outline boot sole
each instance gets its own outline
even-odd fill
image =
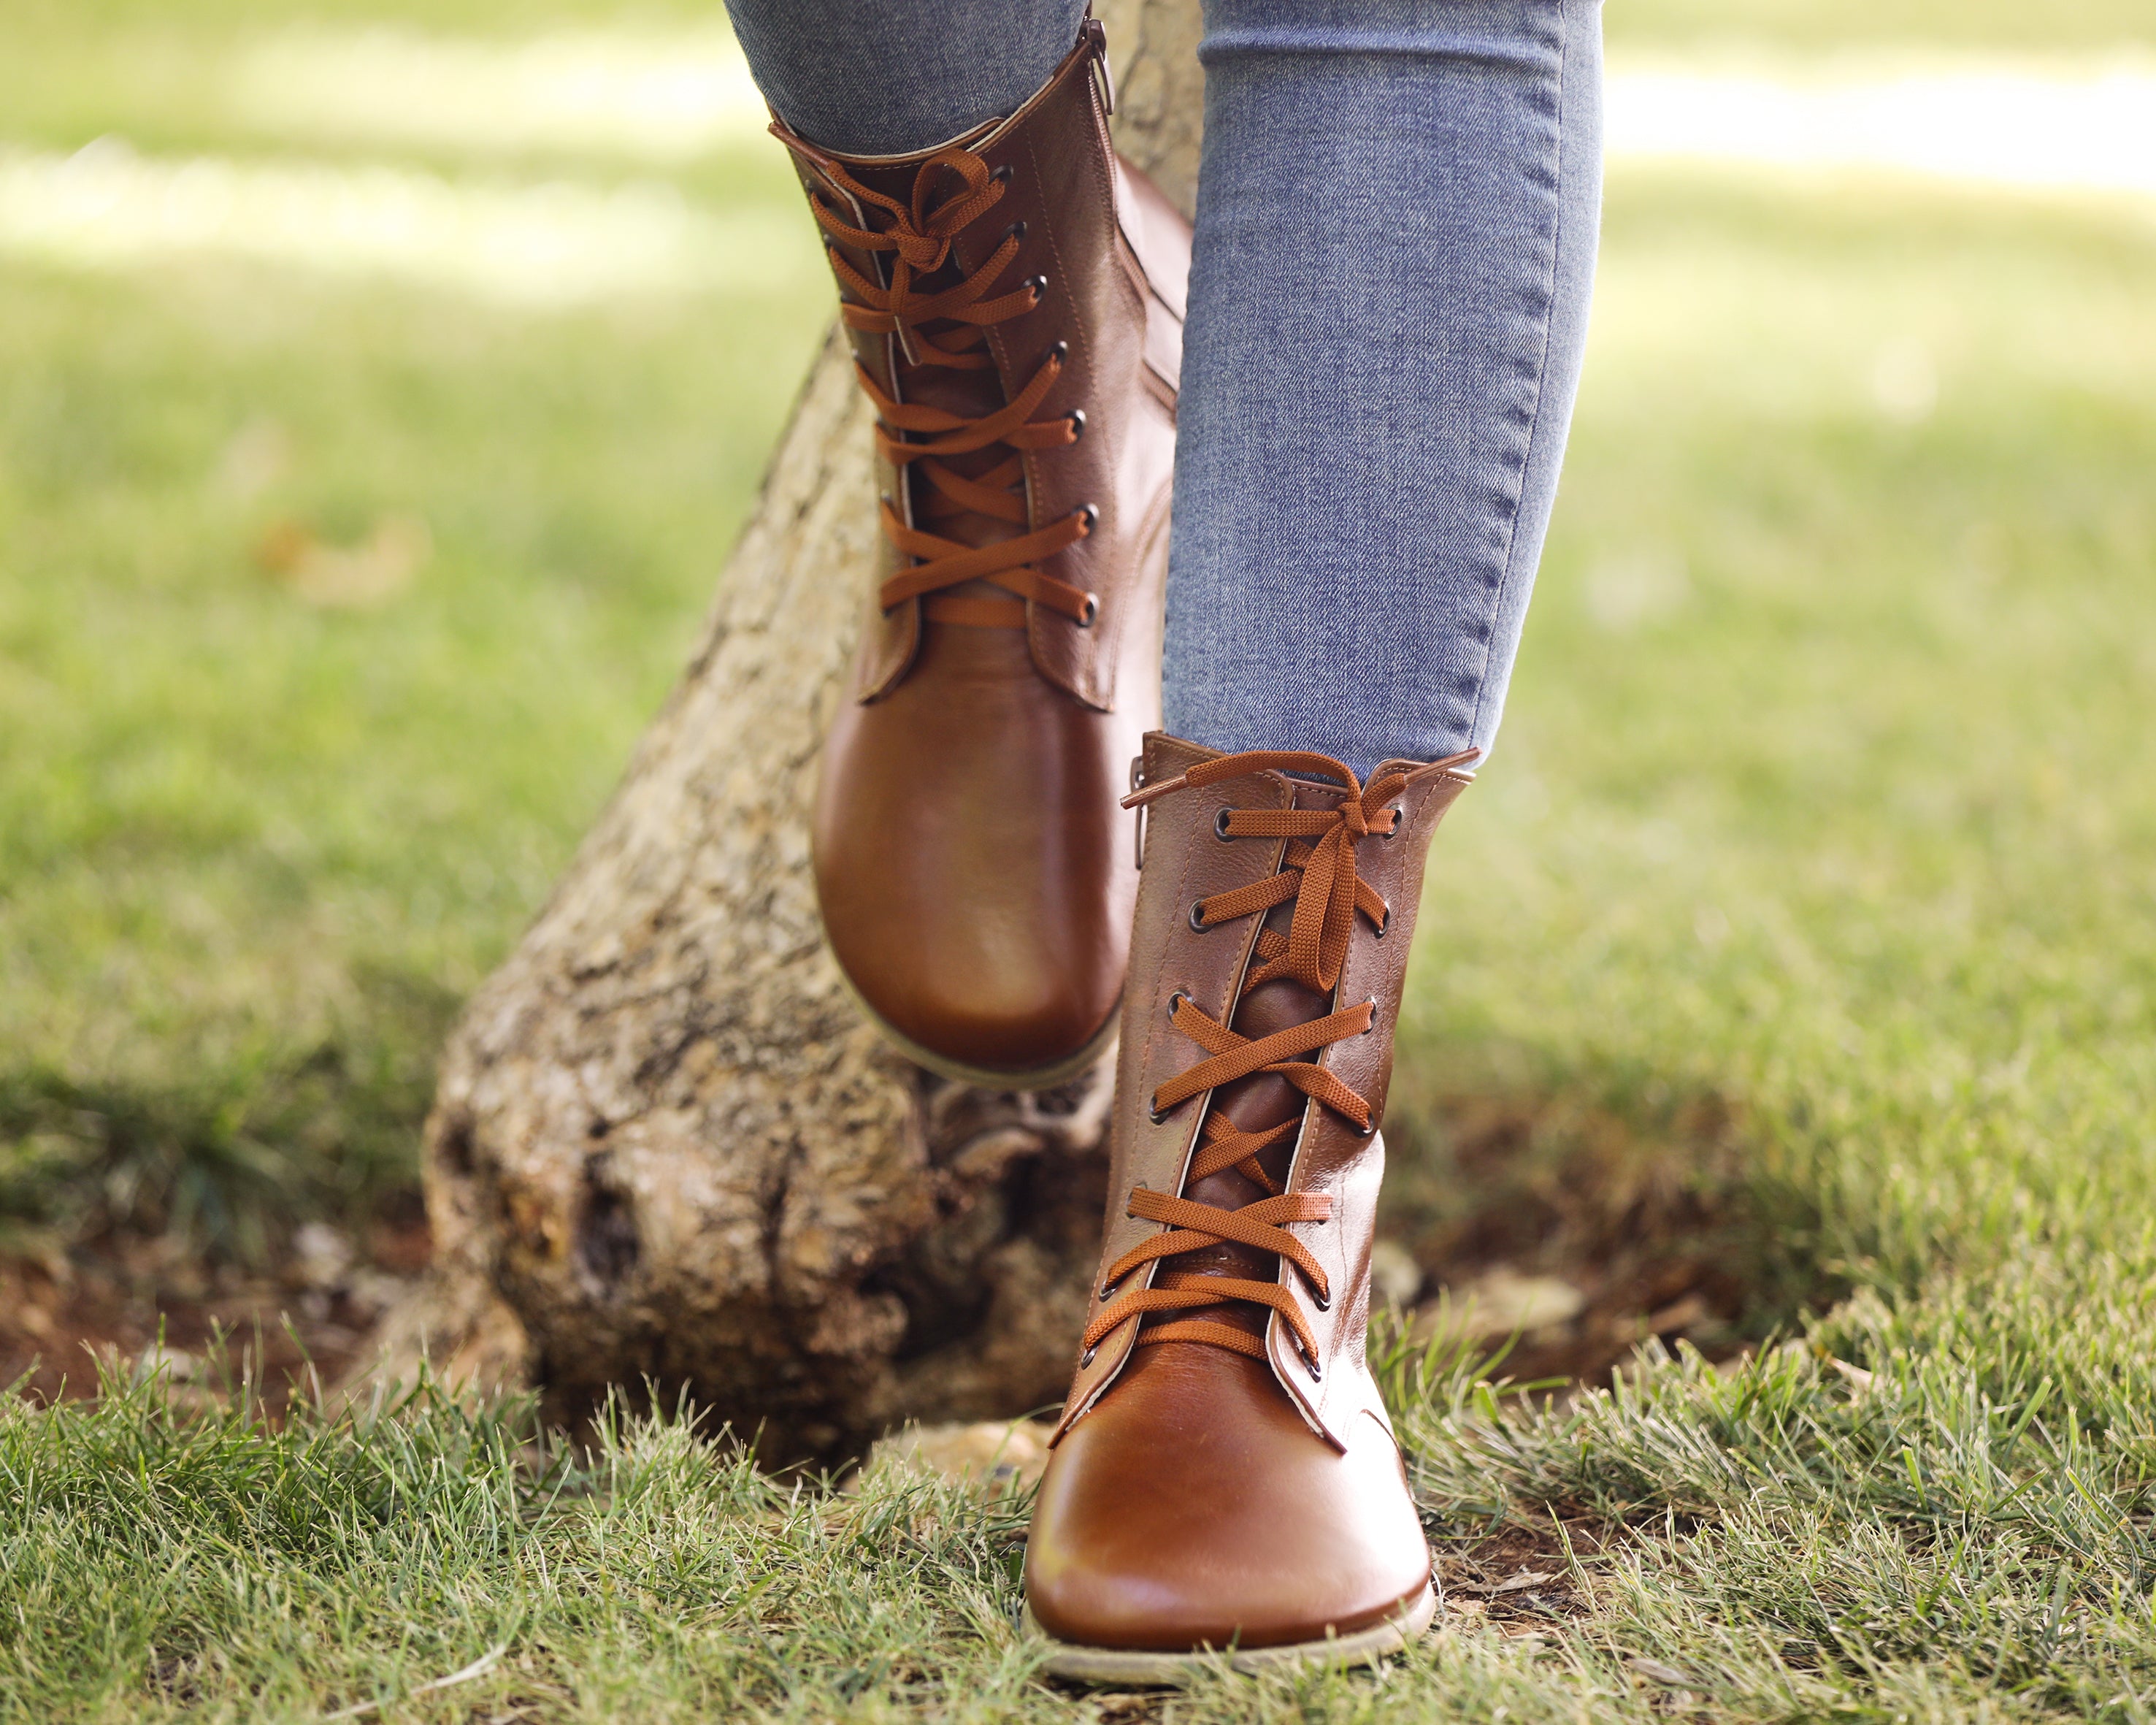
[[[1373,1663],[1422,1635],[1435,1619],[1438,1601],[1435,1586],[1427,1583],[1421,1594],[1386,1621],[1349,1635],[1330,1635],[1321,1640],[1244,1650],[1174,1652],[1092,1647],[1058,1640],[1042,1629],[1027,1605],[1020,1619],[1024,1634],[1047,1643],[1052,1650],[1043,1669],[1055,1676],[1091,1683],[1181,1686],[1224,1665],[1237,1671],[1248,1672],[1306,1664],[1337,1667]]]
[[[877,1033],[909,1061],[944,1078],[978,1089],[1006,1091],[1032,1091],[1054,1088],[1078,1076],[1098,1063],[1114,1043],[1122,1008],[1120,997],[1098,1031],[1081,1050],[1050,1065],[1015,1072],[968,1065],[918,1044],[883,1020],[865,1000],[839,966],[835,966],[845,993]]]

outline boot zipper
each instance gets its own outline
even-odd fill
[[[1115,86],[1106,54],[1106,34],[1104,24],[1089,13],[1081,27],[1081,33],[1092,54],[1101,93],[1105,114],[1111,117],[1116,111]]]

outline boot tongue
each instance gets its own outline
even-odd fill
[[[1003,382],[994,364],[969,369],[940,364],[909,364],[896,339],[891,341],[898,399],[972,419],[983,418],[1006,405]],[[1027,528],[972,512],[937,514],[949,505],[912,466],[907,475],[915,523],[947,538],[977,548],[1018,536]],[[848,171],[860,183],[911,209],[920,166],[916,163],[868,166],[848,162]],[[996,444],[979,451],[938,458],[950,469],[969,478],[979,478],[1008,460],[1013,451]],[[912,291],[930,295],[958,285],[968,274],[957,260],[953,254],[935,270],[912,277]],[[963,326],[937,320],[920,332],[946,346]],[[931,184],[932,198],[958,190],[956,175],[941,172]],[[1019,273],[1014,263],[1004,272],[1010,281],[988,283],[988,297],[1014,286]],[[967,583],[952,593],[998,595],[1001,590],[984,583]],[[993,209],[978,218],[974,226],[1001,234]],[[978,244],[968,249],[983,255],[993,247]],[[878,210],[879,224],[889,214]]]
[[[1331,1000],[1289,977],[1278,977],[1244,992],[1229,1019],[1230,1028],[1253,1040],[1322,1016],[1331,1009]],[[1211,1108],[1245,1130],[1260,1130],[1301,1116],[1306,1099],[1301,1092],[1276,1074],[1260,1072],[1223,1087],[1213,1097]],[[1178,1256],[1172,1268],[1184,1274],[1270,1281],[1278,1274],[1279,1257],[1233,1241]],[[1184,1197],[1224,1209],[1236,1209],[1270,1196],[1265,1188],[1231,1166],[1185,1187]],[[1199,1314],[1178,1314],[1223,1322],[1262,1336],[1270,1314],[1245,1301],[1230,1301]],[[1260,1154],[1259,1165],[1284,1189],[1296,1149],[1296,1135],[1289,1134]],[[1293,919],[1292,899],[1268,912],[1263,926],[1286,936]],[[1330,808],[1337,802],[1315,786],[1298,786],[1296,806]]]

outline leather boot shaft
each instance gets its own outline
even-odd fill
[[[1091,1063],[1111,1039],[1125,970],[1136,872],[1116,806],[1129,758],[1158,712],[1159,653],[1188,228],[1154,187],[1116,157],[1108,140],[1102,37],[1090,20],[1070,55],[1019,112],[939,147],[901,157],[850,157],[821,150],[778,126],[826,239],[864,389],[876,404],[880,564],[866,601],[854,687],[826,741],[813,834],[819,896],[834,955],[872,1019],[909,1057],[966,1082],[1017,1087],[1057,1083]]]
[[[914,208],[926,169],[952,152],[977,158],[1001,191],[985,216],[950,234],[947,256],[916,286],[932,294],[977,273],[1013,239],[1013,266],[989,292],[1031,291],[1034,305],[1024,315],[984,327],[992,368],[970,373],[907,363],[920,340],[857,328],[850,331],[858,362],[891,398],[973,416],[993,412],[1021,394],[1050,353],[1061,349],[1062,364],[1030,417],[1040,421],[1078,415],[1079,435],[1068,448],[1023,451],[1029,532],[1089,509],[1097,512],[1086,538],[1041,561],[1043,571],[1094,597],[1098,610],[1089,620],[1034,608],[1026,624],[1029,647],[1041,675],[1086,703],[1105,710],[1116,704],[1118,662],[1127,643],[1143,654],[1147,633],[1158,633],[1158,605],[1128,550],[1159,524],[1129,517],[1165,502],[1151,481],[1157,426],[1128,410],[1141,394],[1153,399],[1173,428],[1188,268],[1188,226],[1150,182],[1114,155],[1107,132],[1102,37],[1091,27],[1048,82],[1016,115],[936,148],[899,157],[848,157],[822,151],[778,126],[809,197],[842,205],[866,231],[873,214],[855,187]],[[867,698],[888,690],[912,663],[921,638],[921,600],[873,607],[865,620],[856,692]],[[826,233],[828,247],[861,277],[890,286],[891,259]],[[911,524],[920,517],[919,489],[879,454],[879,487]],[[1016,534],[975,520],[965,528],[985,542]],[[903,565],[901,554],[885,542],[886,574]]]
[[[1277,1316],[1265,1326],[1267,1357],[1281,1386],[1315,1428],[1337,1444],[1348,1421],[1372,1398],[1364,1362],[1369,1262],[1384,1152],[1378,1131],[1389,1089],[1396,1026],[1430,844],[1439,823],[1472,776],[1465,770],[1389,761],[1374,775],[1416,775],[1397,796],[1398,826],[1356,843],[1358,879],[1384,907],[1381,921],[1356,916],[1334,989],[1322,996],[1286,974],[1246,988],[1265,936],[1288,937],[1296,906],[1286,901],[1264,915],[1207,924],[1199,907],[1279,878],[1291,838],[1227,836],[1235,811],[1336,811],[1345,787],[1261,770],[1158,800],[1143,808],[1146,866],[1134,916],[1132,984],[1127,996],[1102,1263],[1112,1264],[1158,1228],[1127,1212],[1127,1193],[1138,1185],[1230,1207],[1265,1198],[1267,1188],[1229,1166],[1189,1183],[1207,1120],[1217,1115],[1253,1134],[1294,1121],[1294,1129],[1258,1159],[1281,1192],[1329,1197],[1332,1213],[1306,1240],[1336,1292],[1305,1311],[1317,1347],[1306,1351]],[[1155,1112],[1152,1101],[1206,1051],[1175,1027],[1180,1002],[1188,1002],[1245,1039],[1273,1036],[1335,1011],[1370,1007],[1368,1029],[1323,1048],[1321,1063],[1368,1106],[1366,1125],[1326,1106],[1276,1074],[1260,1071]],[[1138,1336],[1135,1321],[1105,1336],[1079,1364],[1059,1429],[1067,1429],[1113,1381]],[[1137,776],[1158,786],[1219,755],[1157,732],[1148,736]],[[1262,1272],[1291,1291],[1298,1280],[1292,1265],[1265,1260]],[[1113,1303],[1096,1286],[1089,1320]],[[1247,1249],[1220,1261],[1251,1267]]]

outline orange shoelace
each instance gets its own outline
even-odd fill
[[[1088,535],[1098,513],[1090,504],[1048,525],[977,547],[932,530],[968,512],[1024,528],[1028,519],[1022,452],[1074,444],[1085,427],[1082,411],[1036,423],[1031,418],[1062,372],[1067,346],[1057,341],[1024,388],[999,409],[973,419],[928,404],[896,400],[862,367],[859,378],[878,409],[877,445],[902,475],[917,471],[911,525],[888,497],[882,502],[882,528],[895,546],[914,562],[881,584],[879,601],[886,610],[918,596],[930,620],[969,626],[1025,628],[1028,599],[1089,626],[1098,607],[1094,595],[1042,572],[1035,564]],[[870,279],[834,249],[832,265],[851,296],[841,307],[849,327],[896,337],[905,365],[976,371],[993,368],[985,329],[1035,308],[1046,278],[1030,276],[1016,289],[992,296],[988,291],[1016,259],[1025,229],[1015,223],[975,270],[926,291],[917,286],[952,264],[952,240],[1002,199],[1009,170],[992,170],[979,155],[954,146],[921,163],[908,203],[864,187],[827,157],[818,167],[865,209],[889,219],[885,227],[856,227],[819,196],[812,198],[816,220],[838,242],[891,258],[889,286]],[[947,461],[1001,446],[1009,458],[969,476]],[[944,590],[975,579],[988,582],[1014,597],[954,595]]]
[[[1215,826],[1221,838],[1288,838],[1280,870],[1268,878],[1198,901],[1190,911],[1194,927],[1204,929],[1294,902],[1288,933],[1260,929],[1252,966],[1235,995],[1283,976],[1322,996],[1334,995],[1358,914],[1383,935],[1390,907],[1357,873],[1357,845],[1367,837],[1391,837],[1404,816],[1390,802],[1418,779],[1472,761],[1472,750],[1405,772],[1390,771],[1364,787],[1345,764],[1321,754],[1255,750],[1204,761],[1174,778],[1133,791],[1123,806],[1135,808],[1178,791],[1267,770],[1331,778],[1346,788],[1334,810],[1223,810]],[[1103,1278],[1102,1297],[1143,1265],[1233,1241],[1284,1259],[1299,1271],[1317,1309],[1327,1309],[1332,1294],[1324,1270],[1286,1225],[1328,1220],[1332,1200],[1324,1193],[1286,1194],[1258,1156],[1298,1129],[1300,1115],[1262,1130],[1243,1130],[1216,1111],[1208,1115],[1185,1180],[1186,1187],[1232,1166],[1269,1196],[1232,1210],[1137,1187],[1129,1194],[1126,1214],[1164,1223],[1166,1229],[1111,1263]],[[1171,1000],[1170,1022],[1204,1051],[1205,1057],[1155,1090],[1151,1106],[1156,1122],[1183,1101],[1260,1072],[1275,1074],[1367,1135],[1375,1130],[1370,1103],[1317,1061],[1324,1047],[1368,1031],[1376,1018],[1374,998],[1255,1039],[1240,1035],[1178,991]],[[1293,1294],[1284,1285],[1210,1274],[1169,1270],[1150,1288],[1133,1288],[1111,1300],[1085,1331],[1086,1354],[1133,1315],[1192,1311],[1237,1300],[1270,1309],[1291,1330],[1312,1376],[1320,1370],[1315,1335]],[[1262,1359],[1263,1339],[1227,1323],[1188,1317],[1144,1328],[1137,1342],[1199,1341]]]

